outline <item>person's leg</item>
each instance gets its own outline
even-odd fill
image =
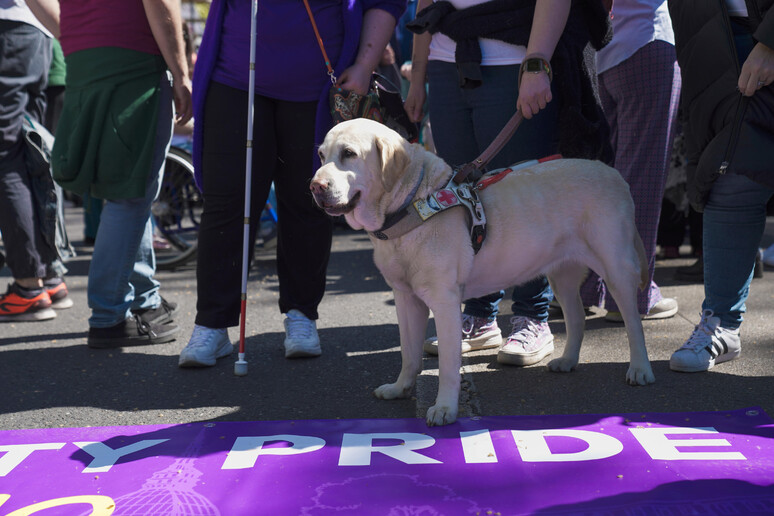
[[[740,331],[754,269],[758,246],[766,226],[766,204],[774,193],[774,189],[765,187],[745,177],[731,173],[720,176],[714,183],[704,210],[703,225],[704,229],[703,244],[705,298],[702,304],[701,320],[690,337],[670,358],[670,369],[683,372],[698,372],[710,369],[719,363],[737,358],[741,353]]]
[[[711,310],[720,320],[720,326],[730,329],[737,329],[742,322],[759,244],[765,228],[766,216],[766,204],[774,191],[762,186],[743,176],[732,174],[726,174],[719,177],[713,187],[704,211],[703,222],[703,242],[705,298],[702,306],[702,310]]]
[[[220,329],[239,325],[244,219],[245,177],[246,157],[245,147],[246,135],[246,124],[236,122],[235,116],[246,116],[247,92],[216,83],[211,83],[207,95],[204,117],[208,124],[204,132],[202,152],[202,186],[204,203],[198,238],[197,265],[197,306],[196,325]],[[277,161],[273,101],[256,95],[254,105],[254,133],[251,211],[251,220],[257,220],[266,198]]]
[[[25,144],[22,129],[23,120],[26,115],[40,122],[45,104],[44,90],[51,53],[51,42],[40,30],[25,23],[0,20],[0,104],[2,108],[0,112],[0,228],[5,244],[8,265],[15,279],[29,282],[46,276],[46,267],[47,249],[38,247],[45,243],[39,227],[39,216],[35,208],[33,193],[32,179],[25,163]]]
[[[638,307],[641,314],[647,314],[662,298],[659,288],[653,281],[658,225],[670,159],[681,83],[673,45],[662,41],[654,41],[638,50],[635,54],[615,67],[600,74],[600,89],[607,93],[601,96],[605,113],[614,132],[615,166],[629,185],[635,206],[635,222],[644,245],[649,269],[649,288],[638,292]],[[616,313],[618,309],[614,299],[606,292],[604,301],[606,310]],[[677,305],[671,300],[668,312],[672,316],[677,310]],[[599,286],[597,276],[593,275],[586,283]],[[589,299],[588,290],[584,287],[584,302]]]
[[[318,319],[318,306],[324,296],[327,267],[330,254],[332,235],[332,219],[314,203],[309,186],[315,172],[313,159],[315,122],[317,102],[287,102],[279,101],[277,105],[275,129],[277,137],[277,168],[274,179],[277,202],[278,227],[277,240],[277,269],[280,287],[279,306],[281,313],[287,313],[293,309],[300,311],[310,320]]]
[[[106,200],[102,213],[89,272],[88,289],[88,302],[92,312],[89,322],[91,328],[107,328],[115,326],[129,318],[133,309],[147,309],[159,305],[158,283],[153,277],[155,270],[155,260],[152,253],[152,225],[150,219],[150,206],[158,194],[161,169],[171,135],[172,112],[171,89],[168,79],[163,76],[159,118],[156,135],[156,149],[147,181],[145,197],[139,198]]]
[[[274,181],[277,203],[277,268],[280,288],[279,305],[280,311],[286,315],[284,322],[286,333],[284,344],[286,358],[314,357],[321,354],[320,342],[316,327],[319,305],[325,292],[326,276],[332,240],[333,220],[315,204],[309,188],[310,181],[315,172],[313,154],[317,102],[286,102],[278,101],[276,115],[277,153],[278,161]]]
[[[497,136],[516,110],[518,75],[519,66],[492,66],[482,67],[483,83],[481,87],[471,90],[463,90],[467,105],[471,106],[474,129],[478,150],[477,154],[467,160],[470,161],[483,151]],[[552,102],[536,116],[529,120],[524,120],[519,129],[497,155],[490,161],[489,169],[503,168],[527,159],[537,159],[557,153],[558,144],[558,106],[556,102]],[[533,318],[545,323],[548,318],[548,306],[553,296],[545,276],[513,288],[511,309],[515,316]],[[466,313],[473,313],[468,311],[469,300],[466,305]]]
[[[131,308],[132,311],[145,311],[152,310],[160,306],[162,301],[158,291],[161,284],[154,278],[156,267],[155,255],[153,248],[153,225],[150,214],[150,206],[157,197],[160,190],[165,161],[169,148],[173,130],[174,112],[173,96],[170,78],[164,76],[161,80],[159,110],[154,150],[146,195],[148,206],[147,220],[135,261],[134,268],[129,279],[134,291],[134,297]]]

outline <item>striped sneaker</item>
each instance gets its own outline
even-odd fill
[[[45,288],[31,291],[22,288],[14,282],[8,286],[7,292],[0,296],[0,322],[33,321],[40,321],[56,318],[56,313],[51,309],[52,302]]]
[[[720,363],[738,358],[741,350],[739,329],[728,329],[720,327],[720,319],[714,316],[712,310],[703,310],[699,324],[695,328],[692,334],[682,347],[673,353],[670,359],[670,369],[682,372],[699,372],[708,370]]]

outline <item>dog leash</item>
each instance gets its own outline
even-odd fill
[[[482,170],[491,160],[505,145],[510,140],[522,121],[523,117],[520,110],[517,110],[490,144],[477,158],[455,169],[453,180],[456,184],[460,184],[464,181],[468,180],[474,182],[478,181],[483,174]]]

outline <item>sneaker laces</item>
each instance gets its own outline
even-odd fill
[[[314,323],[309,319],[305,317],[295,317],[289,316],[287,319],[287,334],[292,339],[313,339],[315,331]]]
[[[541,323],[535,319],[524,316],[513,316],[510,320],[512,327],[511,333],[508,338],[508,342],[516,342],[523,345],[529,343],[531,336],[536,338],[540,335],[541,329]]]
[[[710,310],[705,310],[702,314],[699,324],[695,326],[695,328],[693,332],[686,342],[681,347],[681,349],[688,349],[697,352],[707,347],[712,341],[712,337],[716,331],[709,325],[709,318],[715,314]]]
[[[205,348],[209,348],[210,335],[208,335],[208,330],[213,331],[217,330],[198,325],[195,326],[190,339],[186,347],[190,349]]]
[[[137,326],[138,334],[143,335],[148,335],[152,338],[158,336],[153,330],[151,325],[145,321],[138,315],[132,315],[133,318]]]
[[[474,316],[466,314],[462,314],[462,332],[464,336],[469,336],[476,333],[483,327],[489,324],[489,320],[485,318],[479,317]]]

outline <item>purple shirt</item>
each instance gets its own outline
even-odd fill
[[[209,82],[216,79],[216,65],[223,72],[244,66],[244,75],[249,74],[249,44],[244,43],[243,60],[244,65],[228,64],[221,57],[223,46],[231,44],[224,41],[224,28],[227,8],[233,5],[238,7],[238,13],[244,12],[244,20],[232,23],[245,23],[247,39],[249,43],[250,23],[249,0],[213,0],[197,57],[193,80],[193,107],[194,113],[193,158],[197,185],[201,186],[201,157],[202,127],[208,123],[204,118],[204,107]],[[323,38],[328,38],[324,42],[336,74],[342,73],[355,59],[360,39],[364,12],[374,8],[385,10],[398,21],[406,7],[406,0],[309,0],[316,22]],[[269,42],[272,29],[284,40],[301,37],[287,28],[289,20],[293,21],[293,27],[300,27],[303,19],[310,23],[301,0],[259,0],[257,21],[267,12],[267,5],[282,12],[286,9],[293,8],[293,17],[288,19],[275,17],[273,26],[260,25],[267,31],[262,41]],[[327,74],[316,79],[318,104],[315,128],[315,142],[320,143],[332,124],[328,99],[329,86]],[[273,51],[263,53],[262,58],[281,62],[277,66],[287,67],[294,74],[305,74],[307,66],[298,65],[300,56]],[[319,58],[319,63],[308,69],[309,73],[318,73],[326,67],[315,38],[304,36],[303,40],[310,63]],[[334,41],[328,42],[331,36],[337,34],[336,23],[343,34],[340,40],[340,49]],[[337,5],[339,9],[338,18],[326,8]],[[319,159],[316,152],[312,151],[315,168],[319,166]],[[293,81],[289,79],[282,84],[289,88],[304,87],[298,85],[286,86]],[[300,42],[291,45],[295,52],[300,52]],[[266,74],[277,73],[269,66],[265,66]],[[271,79],[275,84],[284,79],[280,76]],[[244,89],[248,90],[246,77],[241,80]],[[297,12],[292,4],[297,4],[302,10]],[[331,55],[334,51],[339,55],[336,59]],[[276,95],[283,94],[284,101],[284,90]],[[321,20],[326,20],[324,27]]]
[[[318,99],[322,88],[329,82],[326,66],[309,17],[302,1],[272,0],[262,0],[258,7],[256,39],[255,93],[282,100],[301,101],[312,101]],[[227,0],[222,28],[220,52],[213,71],[213,80],[238,89],[248,90],[250,23],[250,2],[243,0]],[[341,0],[311,0],[310,5],[327,54],[333,64],[337,64],[344,38]]]

